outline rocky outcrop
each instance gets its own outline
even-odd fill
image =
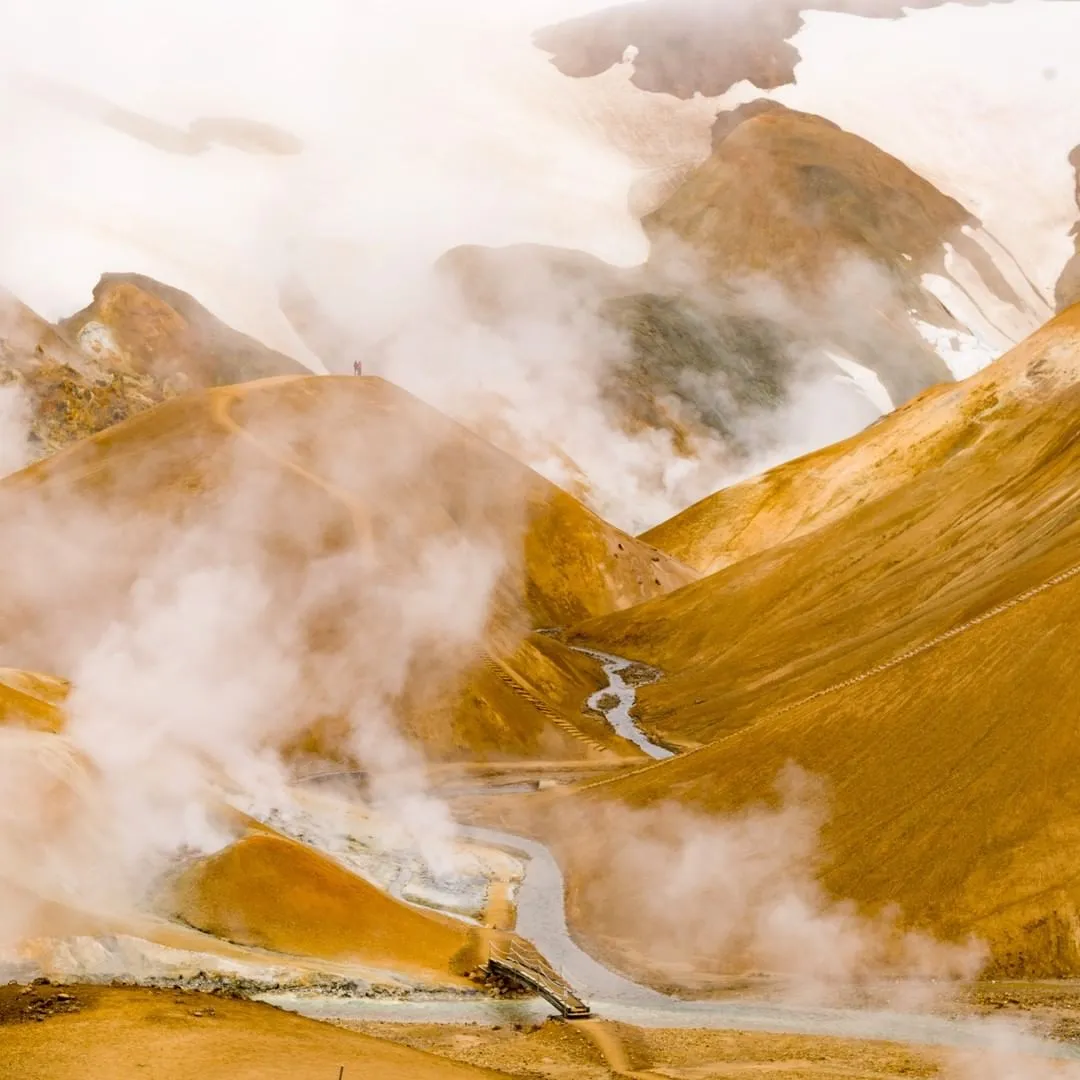
[[[18,385],[26,396],[30,458],[40,458],[135,415],[187,389],[247,381],[275,375],[309,374],[301,364],[224,325],[188,294],[139,275],[108,274],[95,287],[92,304],[54,326],[11,295],[0,291],[0,385]]]
[[[27,408],[28,456],[32,459],[47,455],[152,406],[170,396],[173,391],[149,375],[116,368],[75,348],[61,331],[48,323],[9,294],[0,293],[0,385],[21,387]]]
[[[279,375],[303,375],[311,373],[301,363],[227,326],[187,293],[139,274],[109,274],[104,274],[94,289],[92,304],[61,323],[62,331],[83,353],[118,368],[143,374],[187,388],[230,384]]]
[[[600,75],[624,59],[628,49],[634,49],[634,84],[642,89],[688,99],[699,93],[707,97],[720,95],[744,79],[764,90],[791,83],[801,54],[790,42],[802,23],[802,12],[808,8],[843,12],[875,18],[897,18],[906,9],[936,7],[942,0],[775,0],[769,3],[704,4],[697,0],[646,0],[620,5],[542,29],[533,37],[538,48],[551,53],[553,61],[562,73],[576,78]],[[980,5],[988,0],[965,0]]]
[[[1071,232],[1075,245],[1075,253],[1066,265],[1057,283],[1055,294],[1056,305],[1059,312],[1080,301],[1080,218]],[[1080,145],[1071,154],[1069,160],[1076,173],[1076,198],[1078,210],[1080,212]]]

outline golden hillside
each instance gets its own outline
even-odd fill
[[[179,586],[192,573],[255,575],[267,594],[236,660],[251,649],[276,651],[297,680],[266,719],[265,738],[290,744],[315,724],[329,739],[357,700],[386,701],[435,755],[580,756],[581,742],[484,666],[466,683],[483,650],[507,658],[530,627],[568,624],[639,602],[693,579],[692,571],[607,524],[540,477],[404,392],[376,378],[310,378],[271,381],[179,397],[32,466],[0,484],[7,561],[4,594],[12,662],[71,675],[73,665],[128,609],[131,586],[141,576]],[[528,646],[518,661],[539,680],[559,648],[554,643]],[[489,702],[500,695],[516,703],[507,710]],[[568,654],[554,660],[564,668],[575,663]],[[579,674],[580,696],[593,687]],[[282,627],[269,638],[261,627]]]
[[[906,484],[998,431],[995,421],[1031,404],[1050,401],[1076,378],[1071,355],[1080,321],[1080,307],[1071,308],[1057,317],[1026,342],[974,376],[958,384],[932,388],[856,436],[770,470],[760,476],[719,491],[644,534],[642,538],[707,574],[841,519],[866,502]]]
[[[663,666],[669,678],[641,691],[638,711],[646,729],[703,749],[589,790],[587,796],[644,805],[670,799],[717,814],[771,799],[777,775],[791,761],[824,780],[828,797],[823,879],[834,896],[854,899],[871,912],[896,902],[907,923],[957,941],[972,933],[991,944],[992,970],[1035,976],[1080,973],[1080,901],[1069,853],[1080,827],[1074,780],[1080,760],[1070,658],[1080,638],[1076,479],[1080,449],[1074,417],[1080,404],[1080,308],[1073,308],[977,379],[921,403],[930,416],[947,408],[964,417],[925,462],[920,441],[908,440],[894,450],[896,462],[913,446],[917,466],[901,479],[893,462],[879,490],[866,481],[863,498],[802,536],[766,549],[665,598],[584,626],[581,635],[605,648]],[[921,405],[915,401],[894,424],[914,423]]]
[[[0,672],[0,726],[10,725],[29,728],[39,731],[55,733],[61,731],[64,725],[63,705],[70,688],[66,682],[52,676],[13,669],[3,668]]]
[[[464,971],[477,959],[468,927],[458,920],[420,911],[392,897],[327,856],[284,837],[254,833],[187,869],[173,887],[172,905],[175,915],[190,925],[229,941],[292,955],[357,962],[373,968],[413,972],[437,984],[462,984]]]

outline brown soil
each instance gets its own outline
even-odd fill
[[[621,676],[624,682],[635,688],[655,683],[662,677],[661,673],[645,664],[635,663],[621,671]]]
[[[964,996],[965,1001],[983,1015],[998,1015],[1022,1017],[1047,1037],[1080,1044],[1080,983],[1068,981],[1031,982],[996,980],[976,983]]]
[[[30,985],[8,984],[0,987],[0,1026],[19,1023],[43,1022],[53,1016],[80,1011],[95,995],[95,991],[51,985],[47,979],[39,979]]]
[[[148,1077],[163,1080],[336,1080],[343,1066],[345,1080],[494,1080],[498,1074],[295,1016],[261,1004],[174,990],[65,987],[36,989],[21,999],[19,988],[0,988],[0,1072],[17,1080],[84,1080],[88,1077],[129,1080]],[[75,998],[71,1008],[43,1008],[15,1003],[51,998],[56,1001],[59,992]],[[43,1015],[41,1022],[27,1022],[27,1009],[34,1020]]]
[[[640,1029],[606,1024],[620,1049],[629,1075],[668,1077],[676,1080],[725,1080],[760,1075],[781,1080],[823,1080],[843,1077],[887,1080],[938,1076],[939,1070],[934,1053],[885,1043],[822,1038],[693,1030]],[[550,1080],[603,1080],[613,1074],[596,1043],[580,1024],[550,1021],[542,1025],[508,1025],[497,1029],[475,1026],[410,1025],[345,1021],[342,1026],[471,1065]]]

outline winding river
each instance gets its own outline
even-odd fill
[[[548,848],[534,840],[487,828],[461,827],[462,837],[515,853],[526,859],[526,872],[517,896],[517,932],[531,941],[590,1004],[598,1017],[643,1027],[719,1029],[886,1040],[911,1044],[974,1048],[1007,1045],[1012,1052],[1080,1061],[1080,1049],[1040,1038],[1008,1020],[956,1019],[891,1011],[812,1007],[747,1001],[689,1001],[673,998],[635,983],[599,963],[572,940],[565,919],[563,874]],[[541,999],[501,1000],[478,995],[421,994],[407,999],[375,998],[334,998],[281,993],[263,995],[260,1000],[315,1018],[380,1020],[402,1023],[476,1023],[493,1025],[543,1020],[553,1012]]]
[[[524,875],[516,895],[516,932],[533,943],[600,1017],[642,1027],[720,1029],[885,1040],[912,1044],[975,1048],[1008,1045],[1010,1052],[1080,1061],[1080,1048],[1040,1038],[1011,1020],[958,1019],[884,1010],[814,1007],[758,1001],[688,1001],[664,995],[614,972],[581,949],[570,935],[565,912],[565,885],[562,871],[547,847],[537,841],[493,829],[461,826],[459,832],[463,840],[506,851],[523,861]],[[402,1023],[476,1023],[493,1025],[544,1020],[553,1011],[542,999],[502,1000],[476,994],[419,993],[405,998],[333,997],[292,993],[265,993],[259,1000],[315,1018],[380,1020]],[[636,726],[630,714],[637,691],[621,675],[633,662],[581,647],[577,650],[602,662],[610,685],[592,696],[588,703],[606,716],[616,731],[654,758],[671,757],[671,751],[650,741]],[[602,708],[604,694],[614,694],[618,700],[614,707]]]
[[[636,701],[636,687],[625,680],[623,673],[636,666],[635,662],[609,654],[581,647],[570,646],[575,651],[601,662],[608,679],[608,685],[595,693],[587,700],[588,707],[602,713],[618,735],[637,746],[654,759],[664,759],[674,756],[672,751],[650,740],[637,725],[630,712]],[[616,698],[616,704],[605,707],[605,699]]]

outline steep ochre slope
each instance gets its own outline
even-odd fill
[[[1030,975],[1076,975],[1080,970],[1080,894],[1070,853],[1080,830],[1075,784],[1080,755],[1071,659],[1080,640],[1080,519],[1077,515],[1080,460],[1080,308],[1073,308],[977,379],[948,392],[957,412],[980,402],[977,424],[969,413],[932,462],[897,477],[903,442],[878,494],[868,482],[864,500],[810,533],[747,558],[665,598],[581,627],[580,635],[598,646],[655,663],[670,672],[662,683],[641,689],[639,714],[646,729],[703,749],[619,779],[590,786],[583,797],[646,805],[671,799],[719,815],[774,798],[776,777],[790,761],[824,780],[828,810],[822,879],[836,897],[856,899],[867,911],[898,903],[905,923],[957,941],[974,933],[991,947],[991,970]],[[945,394],[935,394],[925,407],[943,412]],[[920,403],[906,409],[911,424]]]
[[[62,680],[48,675],[5,668],[0,670],[0,726],[8,725],[55,733],[61,731],[64,725],[63,704],[69,691],[69,685]]]
[[[957,942],[973,936],[989,945],[988,975],[1028,977],[1075,977],[1080,971],[1080,895],[1072,853],[1080,835],[1075,779],[1080,753],[1072,705],[1075,695],[1071,656],[1075,653],[1080,582],[1074,578],[887,671],[774,717],[766,710],[755,723],[688,756],[590,790],[583,795],[640,807],[673,800],[709,815],[737,815],[751,805],[773,802],[777,778],[793,761],[826,782],[821,879],[833,897],[855,900],[864,913],[898,907],[902,923]],[[582,914],[585,931],[606,924],[602,903]]]
[[[453,982],[452,974],[460,979],[470,962],[475,963],[468,927],[457,920],[420,911],[393,898],[374,885],[311,848],[279,836],[254,833],[187,869],[173,889],[174,912],[187,923],[226,940],[284,953],[334,960],[349,960],[388,970],[418,972],[441,983]]]
[[[707,574],[839,520],[862,504],[903,486],[997,431],[996,419],[1052,397],[1075,377],[1069,362],[1080,325],[1080,307],[1073,307],[1054,319],[1016,349],[987,368],[955,386],[934,387],[858,435],[715,493],[644,534],[642,538]]]
[[[267,738],[288,741],[322,721],[326,733],[357,699],[371,699],[371,673],[400,672],[375,691],[392,699],[413,734],[437,755],[506,754],[581,755],[579,742],[522,701],[509,710],[469,706],[467,701],[497,694],[482,671],[470,687],[465,677],[484,650],[507,659],[530,627],[566,624],[632,604],[692,579],[694,575],[675,561],[616,530],[532,472],[404,392],[376,378],[285,378],[180,397],[33,466],[0,485],[10,587],[4,586],[12,655],[27,666],[71,674],[71,667],[128,608],[129,589],[140,576],[173,578],[213,566],[220,572],[255,573],[268,594],[263,625],[288,628],[281,662],[299,668],[300,679],[267,729]],[[526,650],[538,675],[555,645]],[[40,536],[79,536],[74,547],[40,540]]]

